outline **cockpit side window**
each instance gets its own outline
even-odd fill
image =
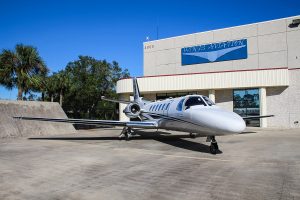
[[[203,98],[209,106],[215,105],[215,103],[207,97],[206,96],[202,96]]]
[[[181,99],[178,104],[176,108],[176,110],[181,111],[182,111],[183,103],[183,101],[186,99]]]
[[[191,106],[200,105],[206,106],[206,104],[200,96],[196,96],[192,97],[189,97],[185,104],[185,109],[189,109]]]

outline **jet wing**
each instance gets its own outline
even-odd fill
[[[70,123],[74,124],[91,125],[105,125],[120,126],[124,127],[141,128],[157,128],[158,126],[157,122],[155,121],[125,121],[105,120],[99,120],[79,119],[72,119],[66,118],[68,119],[60,118],[45,118],[33,117],[28,117],[18,116],[12,118],[23,120],[43,121],[53,122]]]
[[[257,119],[270,117],[274,117],[274,115],[265,115],[263,116],[251,116],[243,117],[244,120],[253,119]]]

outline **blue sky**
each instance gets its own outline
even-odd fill
[[[167,1],[160,0],[118,1],[114,0],[106,1],[73,0],[68,1],[44,0],[11,1],[0,0],[0,49],[13,49],[16,43],[36,46],[52,73],[65,67],[67,63],[78,58],[78,55],[88,55],[99,59],[114,60],[118,62],[122,68],[128,68],[132,76],[143,76],[143,43],[148,35],[151,40],[156,39],[156,27],[159,26],[159,39],[186,34],[263,21],[286,17],[300,14],[300,0],[244,1],[211,1],[189,0],[184,1],[174,0]],[[0,98],[9,99],[16,99],[17,94],[16,89],[9,91],[0,86]]]

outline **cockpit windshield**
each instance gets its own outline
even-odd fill
[[[202,96],[194,96],[190,97],[186,100],[185,105],[185,109],[188,109],[192,106],[200,105],[207,106],[206,104],[201,97]]]
[[[203,98],[209,106],[215,105],[215,103],[207,97],[206,96],[202,96]]]

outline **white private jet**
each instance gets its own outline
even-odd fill
[[[244,131],[246,126],[244,119],[250,119],[267,117],[271,117],[274,115],[261,116],[245,117],[243,118],[234,112],[226,111],[220,108],[212,101],[208,97],[201,95],[189,95],[176,98],[171,98],[153,102],[144,100],[140,95],[137,79],[133,77],[133,88],[134,100],[132,101],[115,100],[103,98],[105,100],[120,103],[128,104],[123,112],[131,119],[139,117],[140,121],[125,121],[103,120],[75,119],[44,118],[19,116],[14,118],[25,120],[31,120],[59,122],[88,125],[111,125],[124,127],[119,137],[124,138],[128,140],[134,133],[133,128],[152,129],[161,129],[188,132],[191,138],[207,136],[207,142],[211,142],[210,148],[210,152],[215,155],[218,150],[218,145],[215,139],[215,136],[240,133]]]

